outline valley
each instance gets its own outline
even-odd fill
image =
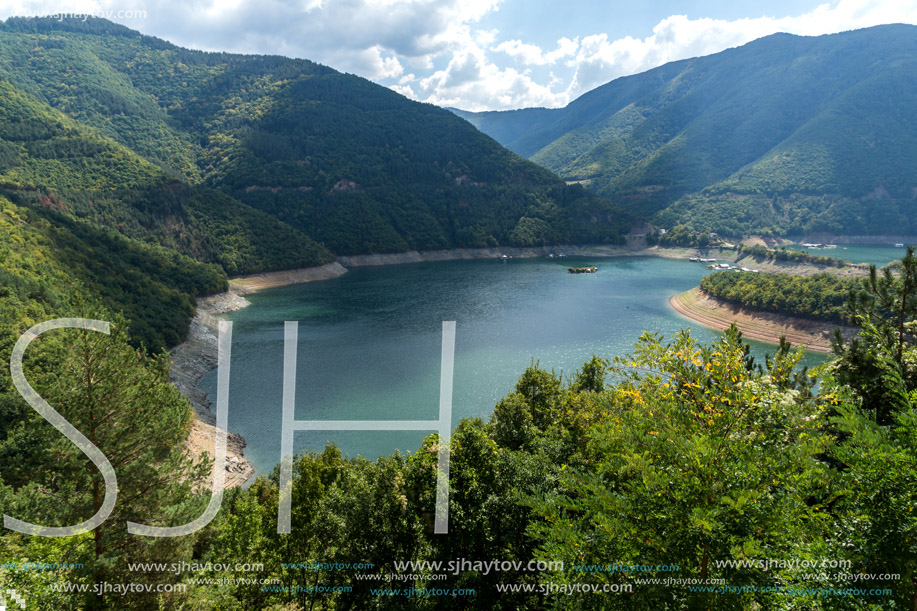
[[[702,56],[649,64],[578,94],[564,107],[468,112],[454,107],[476,99],[456,94],[479,75],[550,95],[561,60],[576,82],[621,54],[584,55],[602,37],[562,38],[555,53],[481,29],[435,6],[434,16],[459,28],[444,38],[372,42],[359,57],[377,67],[371,80],[303,57],[192,49],[103,18],[11,16],[0,22],[0,361],[0,501],[6,529],[0,539],[0,591],[42,609],[92,610],[603,609],[917,608],[913,550],[917,387],[917,260],[907,246],[917,241],[916,25],[887,24],[816,36],[773,34]],[[228,461],[214,465],[217,386],[228,391]],[[654,45],[691,18],[673,15],[643,40],[619,38],[617,45]],[[379,8],[330,2],[284,10],[318,19],[329,11]],[[232,358],[217,370],[217,326],[232,321]],[[247,25],[270,24],[271,45],[283,38],[270,6],[246,15]],[[800,562],[844,566],[848,573],[817,576],[793,572]],[[481,52],[446,62],[447,47],[468,38]],[[243,35],[202,47],[247,50],[261,39]],[[516,67],[497,72],[475,62],[501,54]],[[313,427],[284,437],[290,419]],[[211,491],[212,474],[225,477],[225,491]],[[454,347],[444,332],[443,321],[455,321]],[[221,16],[246,7],[238,2],[219,6]]]

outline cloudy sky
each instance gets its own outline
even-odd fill
[[[713,53],[779,31],[803,35],[817,35],[888,23],[917,23],[917,0],[771,0],[767,3],[732,0],[406,0],[2,0],[0,18],[71,13],[101,15],[143,32],[195,49],[277,54],[309,59],[365,77],[417,100],[469,110],[496,110],[536,106],[559,107],[600,84],[675,60]]]

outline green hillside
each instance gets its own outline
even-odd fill
[[[131,340],[154,351],[183,340],[196,296],[222,289],[227,276],[325,264],[337,255],[499,245],[530,246],[559,243],[616,243],[637,218],[580,187],[568,185],[546,170],[510,152],[446,110],[410,101],[387,89],[306,60],[190,51],[103,20],[9,19],[0,23],[0,197],[44,239],[74,280],[73,286],[49,281],[61,295],[52,311],[62,315],[73,311],[69,301],[76,295],[131,319]],[[5,263],[2,288],[21,286]]]
[[[13,341],[30,326],[56,316],[74,315],[81,307],[101,307],[121,312],[131,321],[130,331],[133,342],[154,351],[176,344],[184,338],[194,307],[193,297],[225,290],[226,280],[221,270],[215,266],[201,263],[168,249],[132,240],[110,230],[96,228],[87,222],[74,220],[56,212],[41,214],[28,208],[22,208],[0,197],[0,330],[0,352],[7,361]]]
[[[667,226],[682,224],[726,234],[827,232],[852,234],[917,233],[917,185],[910,170],[917,159],[917,131],[909,119],[917,112],[917,26],[890,25],[819,37],[800,37],[780,33],[710,56],[671,63],[645,73],[616,80],[586,94],[563,109],[461,114],[508,147],[571,180],[588,184],[593,191]]]
[[[170,177],[164,170],[91,127],[83,125],[16,88],[7,81],[0,80],[0,191],[19,204],[41,210],[49,210],[71,218],[82,218],[96,225],[116,229],[125,236],[167,247],[202,261],[219,265],[228,274],[313,264],[331,260],[331,254],[310,241],[308,237],[271,217],[250,208],[216,190]],[[280,236],[299,247],[284,250],[277,242]]]
[[[592,194],[568,187],[554,175],[513,154],[445,110],[407,100],[386,88],[305,60],[190,51],[102,20],[68,21],[11,18],[0,26],[0,78],[98,134],[112,139],[156,168],[161,176],[179,183],[182,203],[196,222],[226,225],[225,237],[236,234],[234,224],[263,226],[271,244],[282,247],[283,255],[244,255],[228,265],[217,257],[209,257],[233,273],[277,268],[326,262],[333,255],[506,244],[533,245],[563,242],[615,242],[635,219]],[[252,213],[254,209],[284,223],[278,228]],[[157,240],[175,247],[176,235],[159,232]],[[257,234],[242,241],[258,243]]]

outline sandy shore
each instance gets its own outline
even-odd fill
[[[345,273],[346,269],[336,262],[319,267],[251,275],[231,279],[229,291],[198,300],[195,315],[191,320],[187,340],[170,351],[172,366],[170,380],[189,400],[195,412],[195,421],[185,445],[195,457],[205,453],[213,457],[216,430],[214,414],[211,410],[211,402],[206,392],[197,387],[203,376],[217,367],[217,332],[220,315],[247,307],[251,303],[243,296],[261,289],[333,278]],[[229,432],[227,439],[227,454],[225,487],[230,488],[244,485],[255,473],[254,467],[244,456],[245,440],[241,435]]]
[[[322,266],[257,274],[237,277],[230,279],[231,292],[242,295],[269,288],[329,279],[345,274],[348,270],[338,262],[334,262]]]
[[[684,316],[707,327],[720,331],[728,329],[731,324],[735,322],[745,338],[778,345],[780,336],[785,336],[793,345],[801,345],[810,350],[827,353],[831,352],[831,342],[835,328],[840,328],[845,337],[852,337],[858,331],[855,327],[845,326],[759,311],[734,305],[709,296],[697,288],[671,297],[669,302],[674,309]]]
[[[217,366],[217,342],[216,331],[220,314],[247,306],[249,302],[237,293],[229,292],[198,300],[196,312],[192,320],[186,341],[169,351],[172,361],[170,380],[189,400],[195,412],[195,421],[185,445],[194,457],[206,453],[212,457],[216,431],[214,414],[210,410],[211,403],[206,393],[196,387],[200,379]],[[227,439],[227,454],[225,488],[241,486],[254,475],[254,467],[244,456],[245,440],[239,434],[229,433]]]

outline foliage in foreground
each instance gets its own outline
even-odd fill
[[[532,363],[487,420],[461,420],[452,440],[449,535],[433,535],[438,438],[431,434],[416,453],[368,460],[343,457],[335,447],[294,458],[293,535],[277,535],[278,471],[226,496],[218,519],[192,537],[162,543],[114,536],[100,554],[87,553],[94,535],[51,541],[10,534],[1,538],[6,557],[84,562],[86,569],[37,573],[3,570],[3,584],[26,592],[39,608],[312,609],[914,609],[917,571],[917,492],[917,347],[912,333],[917,267],[910,251],[897,275],[878,275],[864,284],[850,308],[864,328],[856,343],[838,344],[836,360],[821,368],[819,387],[797,367],[801,353],[784,344],[763,363],[755,363],[735,328],[707,347],[682,331],[670,341],[645,333],[631,355],[609,362],[595,356],[569,381]],[[55,451],[57,470],[21,472],[0,489],[5,508],[41,518],[37,501],[88,477],[70,444],[45,444],[42,437],[31,447]],[[182,409],[165,386],[148,397],[132,397],[129,386],[117,404],[134,411],[146,404],[176,418],[163,418],[162,453],[133,467],[175,474]],[[142,493],[145,519],[180,524],[200,510],[200,499],[174,481]],[[50,584],[89,584],[100,574],[107,580],[176,584],[187,590],[127,597],[62,597]],[[96,366],[131,369],[138,379],[162,379],[162,363],[147,361],[117,337],[97,354]],[[134,561],[197,562],[204,568],[180,574],[166,567],[137,573],[126,564]],[[51,382],[67,378],[46,365],[49,397],[55,388],[80,394],[81,376],[62,386]],[[519,562],[496,571],[448,564],[461,559]],[[64,371],[80,372],[85,362],[76,343]],[[617,592],[598,594],[571,591],[587,583]],[[531,561],[562,562],[544,570],[527,570]],[[428,595],[433,587],[466,594]],[[80,499],[86,488],[79,485],[70,497]],[[31,362],[39,373],[45,359]]]

